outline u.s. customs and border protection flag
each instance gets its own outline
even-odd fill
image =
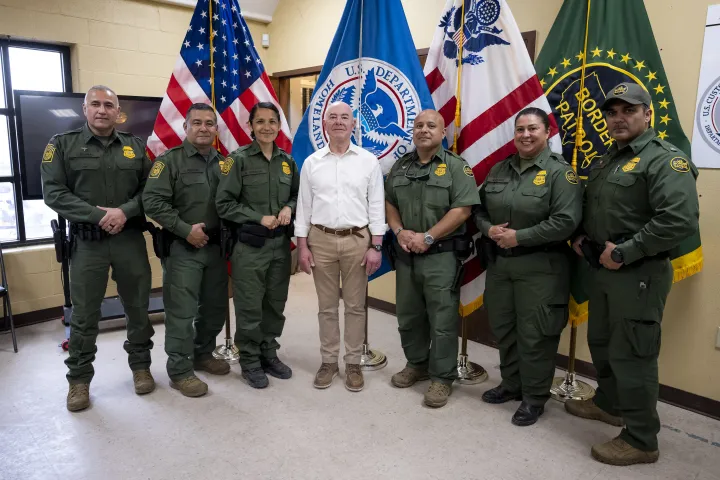
[[[444,8],[429,51],[424,71],[436,109],[442,114],[446,124],[448,145],[456,144],[456,151],[471,165],[477,184],[481,185],[492,166],[516,152],[514,144],[514,117],[525,107],[537,107],[547,112],[551,111],[514,18],[505,0],[463,0],[448,0]],[[467,316],[482,305],[485,277],[478,258],[473,255],[465,263],[466,269],[460,296],[462,314]],[[560,152],[557,125],[551,116],[550,138],[553,150]],[[480,234],[472,222],[468,222],[469,231],[477,238]],[[455,116],[460,106],[458,124]]]
[[[423,110],[434,108],[400,0],[348,0],[315,88],[312,99],[295,134],[292,154],[300,170],[307,157],[327,144],[329,138],[323,127],[323,119],[328,106],[339,100],[350,105],[359,126],[352,141],[375,155],[381,164],[383,175],[387,173],[398,158],[412,150],[412,134],[415,117]],[[384,258],[383,265],[370,279],[386,273],[390,268]]]
[[[591,163],[604,154],[613,141],[609,136],[607,125],[599,108],[611,88],[622,82],[636,82],[651,94],[653,115],[650,123],[661,138],[670,142],[690,156],[690,144],[680,125],[674,102],[648,17],[642,0],[565,0],[536,63],[536,68],[558,124],[565,158],[571,162],[576,141],[579,143],[575,160],[580,178],[586,180]],[[676,282],[701,271],[703,258],[699,231],[670,252]],[[577,278],[572,282],[571,320],[577,324],[587,320],[587,298],[584,281],[587,267],[583,262],[578,262]]]

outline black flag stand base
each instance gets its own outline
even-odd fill
[[[387,364],[387,357],[381,352],[370,349],[368,342],[368,291],[366,286],[365,317],[365,339],[363,344],[360,365],[361,370],[366,371],[372,371],[384,368]]]
[[[225,362],[232,364],[238,363],[239,359],[239,351],[232,338],[230,328],[230,315],[229,304],[230,298],[228,298],[228,304],[226,310],[226,314],[225,333],[226,331],[225,345],[220,345],[215,348],[212,354],[214,358],[227,361]],[[231,290],[232,286],[230,284],[228,291],[228,297],[231,297]]]
[[[568,358],[568,369],[565,377],[555,377],[550,391],[552,398],[563,403],[567,400],[586,400],[592,398],[595,393],[595,389],[590,385],[575,378],[575,363],[576,351],[577,327],[573,324],[571,328],[570,347]]]
[[[472,385],[481,383],[487,380],[488,374],[483,367],[473,362],[469,361],[467,353],[467,323],[466,316],[462,315],[462,341],[461,352],[458,359],[457,372],[457,383]]]

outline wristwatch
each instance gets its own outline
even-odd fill
[[[613,262],[618,263],[624,263],[623,260],[623,255],[621,251],[616,247],[611,252],[610,256]]]
[[[373,244],[372,243],[371,248],[378,252],[381,252],[382,250],[382,245],[380,244]]]
[[[425,232],[424,237],[424,243],[427,245],[432,245],[434,242],[435,241],[433,237],[427,232]]]
[[[404,230],[404,228],[403,227],[399,227],[395,232],[395,235],[398,236],[400,232]]]

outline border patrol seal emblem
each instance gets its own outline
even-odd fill
[[[627,85],[621,84],[614,89],[613,94],[616,95],[624,95],[626,92],[627,94],[628,89]]]
[[[714,151],[720,154],[720,77],[718,77],[708,88],[700,98],[697,108],[697,116],[696,120],[697,128],[703,139]]]
[[[289,164],[285,161],[283,161],[282,164],[282,170],[285,175],[289,175],[291,174],[291,170]]]
[[[161,161],[155,161],[151,170],[149,174],[148,178],[158,178],[165,166],[165,164]]]
[[[471,168],[468,164],[463,167],[463,171],[466,175],[471,177],[474,176],[473,172]]]
[[[682,173],[686,173],[690,171],[690,167],[688,161],[682,157],[673,157],[670,162],[671,168],[676,171]]]
[[[573,171],[566,171],[565,176],[566,180],[571,184],[575,185],[578,184],[577,174]]]
[[[43,154],[42,161],[44,163],[51,163],[54,157],[54,154],[56,149],[55,145],[51,144],[48,144],[45,149]]]
[[[124,146],[123,149],[123,155],[127,158],[132,159],[136,156],[134,151],[132,147],[130,146]]]
[[[316,85],[312,101],[308,108],[309,112],[308,126],[310,142],[316,151],[328,145],[328,136],[322,124],[329,104],[341,101],[351,106],[354,117],[360,126],[363,148],[369,151],[378,158],[383,174],[387,174],[396,160],[411,150],[413,122],[421,110],[420,98],[412,83],[403,72],[387,62],[369,57],[365,57],[338,64],[321,84]],[[353,135],[352,140],[356,144],[359,140]]]

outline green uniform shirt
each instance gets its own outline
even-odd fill
[[[699,218],[699,206],[696,185],[697,170],[693,163],[673,145],[657,137],[654,130],[650,128],[627,146],[619,150],[615,142],[604,156],[593,162],[585,191],[583,228],[590,239],[598,243],[624,241],[617,246],[623,255],[624,263],[629,264],[645,256],[651,256],[668,251],[697,230]]]
[[[226,159],[220,170],[220,179],[216,197],[216,207],[221,218],[239,224],[251,222],[259,224],[263,216],[277,216],[282,208],[288,206],[295,212],[299,187],[299,173],[293,157],[275,145],[269,162],[264,156],[257,141],[236,150]]]
[[[219,173],[219,162],[224,159],[215,149],[211,149],[207,159],[190,143],[186,139],[181,145],[168,150],[154,161],[143,195],[143,202],[146,214],[161,225],[165,229],[184,239],[190,234],[193,224],[205,223],[207,231],[219,227],[219,219],[215,205],[215,197]]]
[[[477,186],[471,169],[464,159],[441,146],[430,162],[423,166],[416,151],[410,152],[399,159],[393,166],[386,179],[385,186],[385,199],[399,211],[403,227],[418,232],[426,232],[441,220],[450,209],[477,205],[479,201]],[[465,222],[447,237],[464,233],[466,229]]]
[[[476,213],[475,220],[481,232],[487,237],[490,226],[508,223],[508,227],[516,230],[516,238],[519,246],[535,246],[565,241],[573,234],[581,222],[582,210],[582,188],[579,184],[575,173],[562,156],[552,152],[549,148],[545,148],[528,168],[521,172],[519,154],[514,155],[492,167],[480,190],[481,205]]]
[[[152,164],[145,153],[145,144],[141,139],[130,134],[114,130],[106,147],[93,133],[86,124],[81,128],[53,136],[43,155],[41,166],[44,200],[49,207],[71,222],[99,223],[106,213],[98,207],[121,208],[128,219],[142,215],[141,195]]]

